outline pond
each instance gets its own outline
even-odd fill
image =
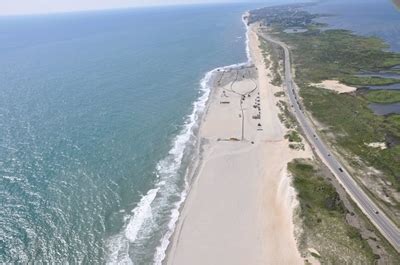
[[[400,90],[400,83],[396,83],[396,84],[385,85],[373,86],[366,86],[363,88],[367,88],[371,90]]]
[[[400,79],[400,74],[392,72],[383,71],[375,72],[370,72],[366,71],[364,72],[360,72],[360,73],[355,75],[355,76],[360,77],[374,77],[387,78]]]
[[[380,115],[399,114],[400,114],[400,102],[398,103],[389,104],[385,104],[373,103],[369,104],[369,107],[375,114]]]
[[[283,31],[286,33],[290,33],[288,34],[295,33],[303,33],[308,31],[309,30],[305,28],[295,27],[291,27],[293,28],[288,28]]]

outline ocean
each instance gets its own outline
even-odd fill
[[[258,4],[231,4],[164,7],[30,16],[0,17],[0,173],[1,179],[0,198],[2,205],[0,212],[0,263],[60,263],[159,264],[163,260],[190,183],[188,172],[197,159],[198,144],[196,130],[209,94],[209,83],[214,69],[228,65],[234,66],[247,61],[245,26],[241,18],[245,11],[262,5]]]
[[[191,165],[195,162],[197,146],[196,130],[209,93],[208,82],[214,68],[247,62],[245,28],[240,16],[247,10],[268,4],[250,4],[181,6],[30,16],[0,17],[0,202],[0,263],[19,263],[160,264],[163,259],[190,182],[186,177]]]
[[[165,7],[49,15],[0,18],[0,198],[2,205],[0,212],[0,263],[44,262],[49,263],[125,263],[144,264],[159,263],[163,257],[188,184],[185,178],[187,167],[193,158],[196,142],[195,133],[198,119],[207,99],[208,91],[206,73],[217,67],[246,61],[245,40],[245,27],[240,17],[252,5],[228,5]]]

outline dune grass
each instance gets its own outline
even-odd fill
[[[371,90],[366,93],[366,99],[371,102],[377,103],[388,104],[393,103],[400,102],[400,90]]]
[[[293,130],[289,131],[285,136],[285,139],[288,139],[290,143],[291,142],[298,143],[302,141],[302,140],[298,132]]]
[[[298,194],[298,198],[300,205],[300,215],[303,227],[303,236],[302,240],[305,241],[307,246],[315,248],[320,254],[318,258],[322,264],[374,264],[375,258],[373,253],[367,242],[361,238],[359,231],[347,223],[346,218],[346,210],[335,189],[322,175],[321,171],[315,163],[307,160],[294,160],[288,164],[288,168],[293,176],[293,184]]]

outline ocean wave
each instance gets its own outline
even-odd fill
[[[198,122],[199,118],[199,114],[204,111],[209,97],[210,92],[212,88],[211,83],[213,77],[218,71],[222,71],[229,70],[246,66],[250,65],[252,61],[251,58],[249,44],[249,28],[243,16],[242,20],[246,28],[246,50],[247,62],[230,65],[216,68],[206,73],[204,77],[201,81],[201,88],[203,92],[202,96],[199,99],[194,105],[194,109],[192,114],[190,117],[190,124],[191,129]],[[172,236],[176,226],[180,214],[179,211],[186,198],[188,190],[188,184],[186,179],[186,186],[185,190],[181,193],[180,200],[175,204],[175,208],[171,212],[171,218],[167,228],[169,228],[167,232],[163,237],[160,242],[160,244],[157,248],[154,258],[154,265],[161,265],[166,256],[166,252],[169,245],[171,236]]]
[[[168,224],[168,230],[161,240],[161,244],[157,247],[156,252],[154,256],[154,264],[159,265],[161,265],[166,256],[166,252],[169,245],[171,236],[172,236],[176,226],[176,224],[179,218],[180,214],[179,210],[181,206],[185,200],[187,195],[186,189],[182,192],[181,197],[181,198],[176,204],[175,202],[175,207],[171,212],[171,218],[169,223]]]
[[[218,69],[208,72],[201,82],[201,94],[197,101],[193,104],[193,112],[188,116],[181,132],[173,141],[173,146],[166,157],[157,164],[157,172],[159,180],[156,184],[156,188],[150,190],[140,201],[132,211],[133,215],[127,218],[128,220],[127,224],[122,232],[110,238],[107,245],[108,249],[107,264],[133,264],[133,262],[129,257],[129,244],[135,243],[143,238],[148,238],[157,222],[153,219],[162,219],[162,214],[169,211],[170,213],[167,229],[164,234],[156,251],[154,258],[154,264],[160,264],[165,256],[165,252],[179,216],[179,210],[186,197],[188,185],[187,179],[184,182],[184,189],[179,189],[179,173],[186,150],[189,144],[195,145],[195,130],[198,126],[198,122],[201,115],[205,108],[210,92],[210,88],[209,83],[213,74]],[[171,197],[177,196],[177,193],[179,198],[173,205],[172,210],[170,207]],[[154,224],[149,223],[151,220]]]
[[[107,264],[132,264],[134,263],[130,257],[130,245],[146,239],[150,238],[152,233],[161,232],[162,236],[157,245],[153,258],[153,263],[158,265],[162,263],[166,256],[166,252],[180,215],[179,211],[186,199],[189,188],[189,182],[186,169],[182,169],[182,165],[185,155],[190,155],[187,150],[196,148],[197,140],[196,134],[202,114],[204,113],[211,90],[212,77],[219,71],[229,70],[249,65],[251,61],[249,46],[248,26],[245,20],[243,19],[247,31],[246,36],[246,48],[247,62],[216,68],[206,73],[200,83],[200,96],[193,104],[192,112],[187,118],[180,133],[175,138],[171,149],[166,157],[157,164],[158,181],[155,185],[154,189],[149,190],[132,211],[132,215],[127,217],[127,223],[122,232],[110,238],[107,243],[108,253]],[[165,215],[168,215],[167,221],[163,222]],[[164,228],[157,227],[164,222]]]
[[[132,212],[133,212],[133,216],[129,222],[125,230],[125,235],[127,239],[131,242],[135,242],[138,233],[144,222],[149,218],[151,218],[152,213],[151,212],[151,204],[154,200],[159,190],[159,188],[155,188],[157,189],[152,189],[144,196],[142,198],[138,205]]]
[[[243,15],[242,18],[242,22],[244,23],[246,30],[246,39],[245,44],[246,48],[247,64],[251,64],[252,60],[251,58],[250,47],[249,42],[250,44],[249,31],[250,29],[247,22],[245,18],[245,15]]]
[[[176,159],[175,162],[180,165],[182,160],[185,146],[189,142],[190,138],[195,136],[194,131],[197,126],[201,116],[206,106],[209,96],[211,89],[210,83],[215,72],[217,72],[220,68],[216,68],[216,69],[209,71],[201,81],[201,95],[197,101],[193,105],[193,111],[189,117],[185,127],[182,133],[178,136],[173,149],[171,150],[170,154],[174,154]],[[156,250],[154,257],[154,264],[162,264],[162,262],[166,256],[166,251],[168,247],[171,237],[175,229],[180,214],[179,210],[186,198],[187,193],[189,185],[186,177],[185,179],[185,187],[180,195],[180,199],[174,205],[174,207],[171,211],[170,216],[170,220],[168,224],[168,229],[162,238],[161,237],[160,243]],[[178,170],[175,167],[174,170]]]

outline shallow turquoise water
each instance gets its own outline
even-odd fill
[[[102,264],[106,262],[121,263],[149,264],[162,259],[174,219],[177,215],[176,209],[184,198],[186,168],[194,159],[196,120],[202,111],[193,113],[193,109],[201,110],[207,91],[200,84],[205,74],[214,68],[246,61],[245,44],[245,29],[240,17],[244,11],[266,4],[222,5],[160,8],[23,17],[0,17],[0,199],[0,263],[24,263],[29,262]],[[354,30],[371,29],[361,33],[370,34],[376,32],[387,39],[394,49],[398,40],[398,14],[393,11],[387,2],[382,10],[391,10],[387,18],[378,15],[367,21],[352,19],[345,6],[337,6],[338,12],[350,17],[339,25]],[[384,20],[387,31],[374,27],[367,28],[363,25]],[[337,10],[327,3],[322,11]],[[372,15],[374,9],[367,4],[366,14]],[[353,10],[361,10],[359,6],[350,5]]]
[[[175,161],[184,143],[176,148],[177,154],[168,154],[173,146],[175,138],[184,128],[185,122],[200,94],[200,81],[206,72],[216,67],[246,61],[244,37],[245,29],[240,16],[250,5],[210,6],[179,7],[39,16],[0,18],[0,200],[2,204],[0,211],[0,263],[33,261],[54,263],[77,262],[92,263],[115,262],[125,259],[141,264],[150,263],[162,236],[166,233],[172,207],[178,200],[183,186],[184,163],[188,163],[187,152],[182,165]],[[166,182],[151,207],[158,208],[152,219],[147,218],[135,240],[129,234],[126,229],[142,196],[159,184],[161,179]],[[150,230],[143,234],[143,227]]]

